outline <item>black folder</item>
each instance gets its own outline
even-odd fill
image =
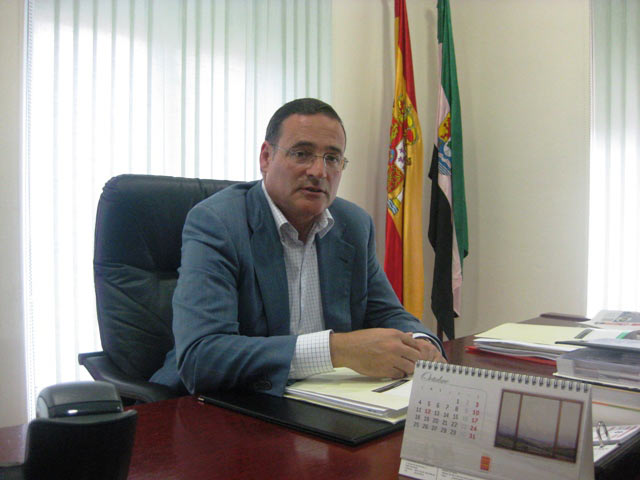
[[[198,401],[222,407],[280,425],[347,445],[355,446],[404,428],[404,421],[393,424],[385,421],[360,416],[292,399],[259,393],[230,391],[225,391],[198,395]]]

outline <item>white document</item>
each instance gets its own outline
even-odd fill
[[[602,328],[628,330],[640,330],[640,312],[623,311],[613,310],[602,310],[592,319],[582,323],[584,324]]]
[[[338,368],[329,373],[314,375],[306,379],[296,382],[285,389],[285,397],[317,404],[352,413],[395,423],[404,420],[410,396],[412,381],[410,377],[398,380],[367,377],[347,368]]]
[[[474,345],[482,350],[516,356],[536,356],[553,360],[559,355],[582,347],[571,345],[559,344],[555,342],[568,340],[587,341],[598,339],[615,339],[629,332],[617,330],[586,327],[582,326],[578,327],[554,326],[530,324],[506,323],[476,335]]]

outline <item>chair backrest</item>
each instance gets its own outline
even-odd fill
[[[180,263],[182,230],[188,211],[200,201],[236,182],[146,175],[120,175],[106,182],[98,205],[95,234],[94,275],[98,318],[102,347],[109,357],[124,373],[145,381],[163,364],[165,355],[173,346],[172,321],[172,296],[176,285]]]
[[[127,477],[135,434],[137,415],[135,409],[127,412],[80,417],[47,419],[38,418],[31,421],[28,427],[25,451],[25,462],[22,466],[23,477],[27,480],[65,479],[70,480],[123,480]]]

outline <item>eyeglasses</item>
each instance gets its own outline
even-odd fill
[[[322,155],[317,155],[308,150],[302,149],[303,148],[289,149],[283,148],[276,144],[271,144],[272,146],[285,152],[289,158],[291,158],[296,165],[309,167],[314,163],[316,158],[322,158],[326,169],[332,172],[337,172],[345,169],[347,165],[348,161],[345,157],[340,154],[326,152]]]

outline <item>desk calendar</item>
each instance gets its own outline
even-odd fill
[[[402,443],[400,474],[412,478],[433,480],[485,478],[509,480],[517,479],[542,478],[592,480],[594,475],[591,421],[591,390],[585,383],[574,382],[429,362],[417,362]]]
[[[424,389],[424,398],[417,399],[416,406],[411,418],[406,419],[412,423],[412,428],[431,431],[440,434],[448,435],[452,438],[462,438],[468,440],[477,440],[477,433],[482,424],[486,402],[486,394],[483,390],[463,387],[458,388],[454,399],[449,388],[445,385],[435,383],[426,385]]]

